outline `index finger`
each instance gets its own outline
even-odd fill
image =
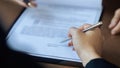
[[[120,9],[116,10],[116,11],[113,18],[112,17],[111,24],[109,26],[110,29],[114,28],[118,23],[120,19]]]

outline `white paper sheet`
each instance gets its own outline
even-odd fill
[[[7,41],[9,45],[9,47],[15,50],[27,53],[27,54],[39,57],[53,58],[56,59],[66,60],[70,61],[81,62],[80,58],[77,55],[75,51],[73,51],[72,47],[68,47],[68,42],[62,43],[59,42],[63,40],[66,38],[67,38],[69,28],[72,27],[78,27],[86,23],[93,24],[98,22],[102,11],[102,4],[101,6],[102,0],[37,0],[38,6],[37,8],[27,8],[20,17],[15,24],[11,30],[7,37]]]

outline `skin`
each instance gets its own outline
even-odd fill
[[[120,33],[120,7],[119,9],[115,11],[114,17],[113,17],[109,26],[109,29],[111,29],[111,33],[112,35],[116,35],[116,34]],[[22,1],[24,0],[10,0],[24,7],[36,7],[37,5],[35,2],[35,0],[30,0],[30,3],[33,5],[30,6],[29,4],[29,6]]]
[[[19,5],[20,5],[24,7],[37,7],[37,3],[36,5],[35,0],[30,0],[30,3],[33,5],[29,5],[25,4],[23,0],[10,0],[13,2],[18,4]]]
[[[111,21],[110,26],[109,24],[109,29],[111,29],[111,33],[112,35],[116,35],[116,34],[120,33],[120,8],[116,10],[114,16]]]
[[[70,43],[69,41],[69,46],[73,46],[75,51],[76,51],[78,55],[81,59],[83,63],[83,64],[85,67],[87,63],[92,60],[98,58],[102,58],[101,56],[103,41],[103,37],[101,33],[101,30],[98,28],[96,28],[93,30],[88,31],[84,33],[81,31],[88,27],[91,26],[87,24],[85,25],[84,25],[79,28],[70,28],[69,35],[69,37],[72,37],[72,41]],[[112,35],[116,35],[116,34],[120,33],[120,9],[119,9],[115,11],[114,17],[113,17],[109,26],[109,29],[111,29],[111,33]],[[22,6],[25,7],[30,7],[24,3],[23,0],[11,0],[16,3],[17,3]],[[32,4],[36,5],[35,1],[31,1]],[[96,41],[93,41],[94,40]]]
[[[79,28],[73,28],[75,27],[71,28],[70,27],[69,36],[70,37],[72,37],[72,41],[70,43],[69,41],[69,46],[73,45],[74,49],[77,53],[79,57],[80,57],[82,61],[84,66],[86,66],[86,65],[90,60],[98,58],[101,58],[102,47],[103,43],[103,37],[101,33],[101,30],[98,28],[96,28],[92,30],[88,31],[84,33],[81,31],[88,27],[91,25],[84,25]],[[95,41],[92,40],[97,40]]]

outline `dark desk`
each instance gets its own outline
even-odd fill
[[[101,20],[102,20],[104,24],[103,23],[102,30],[103,34],[105,37],[105,42],[103,46],[103,57],[107,60],[119,66],[120,66],[120,35],[115,36],[111,36],[110,31],[108,28],[108,26],[110,23],[110,22],[115,10],[120,7],[120,0],[103,0],[103,4],[104,8],[102,18],[101,16]],[[3,29],[4,28],[6,32],[8,31],[11,25],[17,17],[23,8],[24,7],[17,6],[17,5],[7,1],[8,0],[1,0],[0,3],[0,19],[5,23],[0,23],[0,25],[3,25]],[[69,68],[78,68],[76,67],[64,66],[60,65],[45,63],[39,63],[45,66],[47,68],[64,68],[62,67]]]

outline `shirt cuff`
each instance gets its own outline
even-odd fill
[[[118,68],[118,67],[111,63],[102,58],[96,58],[98,59],[94,59],[90,61],[89,61],[85,67],[86,68]]]

